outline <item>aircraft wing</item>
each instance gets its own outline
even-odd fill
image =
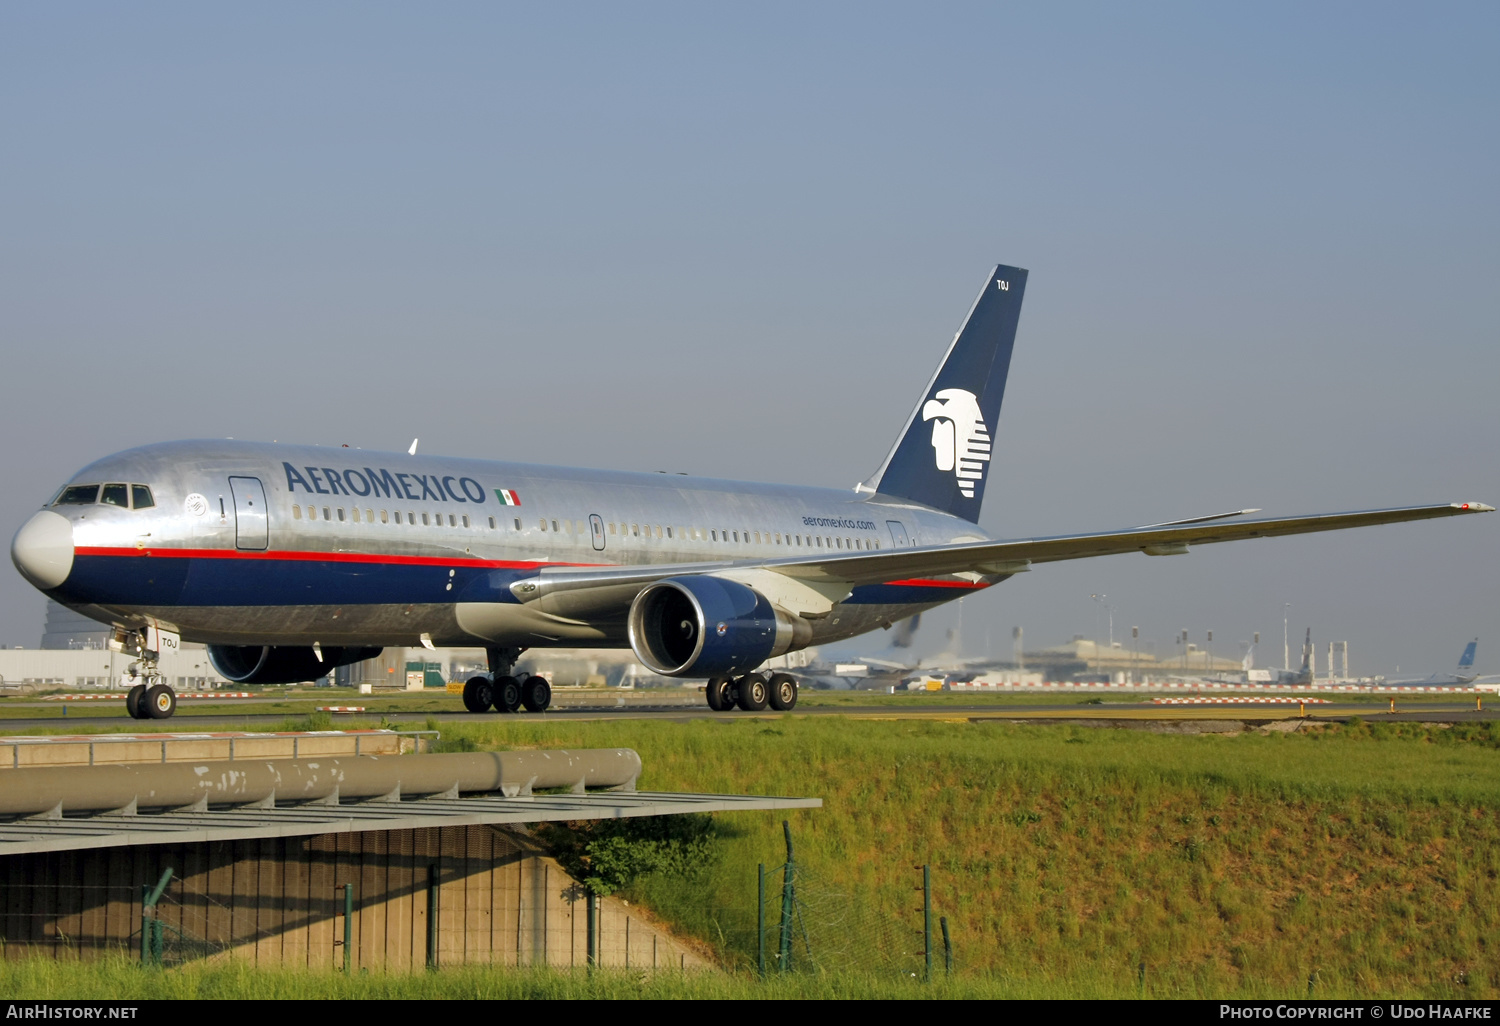
[[[594,568],[548,568],[511,586],[512,593],[524,603],[539,602],[543,611],[569,618],[623,613],[639,590],[656,581],[681,575],[705,574],[739,579],[754,586],[770,574],[800,586],[811,608],[842,600],[856,586],[960,574],[991,583],[1030,568],[1031,564],[1134,552],[1156,555],[1186,554],[1191,546],[1255,538],[1327,531],[1492,511],[1494,506],[1468,502],[1251,520],[1192,522],[1100,533],[890,549],[873,552],[822,553],[771,559]],[[795,597],[798,588],[771,589]],[[788,605],[806,606],[794,598]]]
[[[1024,570],[1031,564],[1141,551],[1149,555],[1185,554],[1191,546],[1255,538],[1328,531],[1490,511],[1495,507],[1480,503],[1470,502],[1277,518],[1130,529],[1122,531],[891,550],[832,559],[798,560],[765,564],[773,570],[795,577],[834,576],[855,583],[872,583],[910,576],[973,573],[981,575],[1006,575]]]

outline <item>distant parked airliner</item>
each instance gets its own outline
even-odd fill
[[[13,538],[12,560],[23,575],[51,598],[114,627],[114,646],[137,655],[146,680],[126,700],[133,717],[170,717],[177,700],[156,670],[159,654],[185,640],[206,643],[217,671],[235,682],[272,684],[312,679],[393,646],[483,646],[491,672],[468,681],[463,700],[470,710],[545,710],[551,689],[542,677],[511,677],[515,660],[529,646],[630,646],[642,663],[664,676],[707,679],[707,702],[713,709],[791,709],[799,689],[792,675],[755,672],[777,654],[869,632],[1051,561],[1120,553],[1183,554],[1193,545],[1491,511],[1475,502],[1254,520],[1231,514],[1087,535],[991,540],[977,525],[1027,277],[1025,269],[996,266],[879,470],[853,491],[742,483],[685,476],[571,469],[421,455],[230,441],[184,441],[145,446],[106,457],[80,470]]]

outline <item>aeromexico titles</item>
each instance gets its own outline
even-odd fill
[[[716,709],[792,708],[798,696],[795,677],[757,671],[775,655],[872,631],[1046,562],[1116,553],[1183,554],[1191,545],[1472,513],[1493,508],[1472,502],[1269,519],[1227,514],[1095,534],[992,540],[977,525],[1027,277],[1022,268],[995,267],[879,470],[852,491],[743,483],[670,474],[646,474],[235,441],[184,441],[145,446],[106,457],[82,469],[14,535],[11,558],[22,574],[51,598],[114,627],[114,644],[137,655],[145,681],[126,701],[133,716],[170,716],[176,697],[155,671],[159,652],[184,640],[206,643],[217,671],[234,682],[273,684],[312,679],[393,646],[476,646],[488,650],[490,673],[469,680],[463,700],[470,710],[546,709],[551,691],[545,679],[511,677],[513,663],[526,647],[630,646],[642,663],[661,675],[707,680],[707,703]]]

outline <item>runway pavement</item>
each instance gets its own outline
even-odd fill
[[[1003,700],[903,706],[899,701],[873,702],[869,705],[804,703],[792,712],[714,712],[696,703],[571,704],[540,715],[548,722],[618,719],[661,719],[677,722],[705,719],[726,719],[834,716],[858,719],[995,722],[1100,726],[1143,726],[1148,724],[1233,723],[1253,726],[1301,719],[1309,722],[1342,721],[1357,716],[1372,722],[1473,722],[1500,719],[1500,706],[1477,710],[1473,704],[1449,701],[1399,702],[1394,713],[1383,705],[1349,703],[1306,706],[1305,713],[1295,706],[1275,705],[1162,706],[1150,702],[1026,704],[1007,704]],[[306,710],[263,711],[264,705],[277,699],[243,700],[245,713],[226,711],[223,702],[182,703],[170,721],[132,721],[121,708],[75,703],[65,713],[61,704],[28,702],[0,705],[0,733],[11,734],[37,729],[130,727],[136,730],[212,730],[262,726],[305,717]],[[431,718],[440,723],[485,722],[502,715],[494,712],[475,714],[457,710],[396,710],[392,702],[364,697],[365,713],[332,715],[333,728],[387,718],[393,721],[414,722]],[[519,713],[530,720],[538,714]]]

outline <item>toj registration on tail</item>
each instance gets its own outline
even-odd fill
[[[126,703],[137,717],[171,715],[176,699],[157,671],[159,653],[185,640],[206,643],[216,670],[234,682],[272,684],[309,680],[377,654],[383,646],[473,646],[487,649],[490,673],[469,680],[463,699],[470,710],[545,710],[551,693],[545,678],[511,676],[520,652],[535,646],[630,646],[642,663],[664,676],[705,679],[712,708],[791,708],[798,696],[794,676],[756,672],[775,655],[872,631],[1047,562],[1121,553],[1182,554],[1195,545],[1469,514],[1493,508],[1470,502],[1250,520],[1254,510],[1090,534],[996,540],[977,528],[1028,272],[1002,264],[993,270],[878,472],[852,491],[744,483],[688,476],[575,469],[417,454],[227,441],[181,441],[145,446],[103,458],[76,473],[15,535],[10,553],[19,572],[52,599],[115,627],[113,646],[138,656],[142,681]]]

